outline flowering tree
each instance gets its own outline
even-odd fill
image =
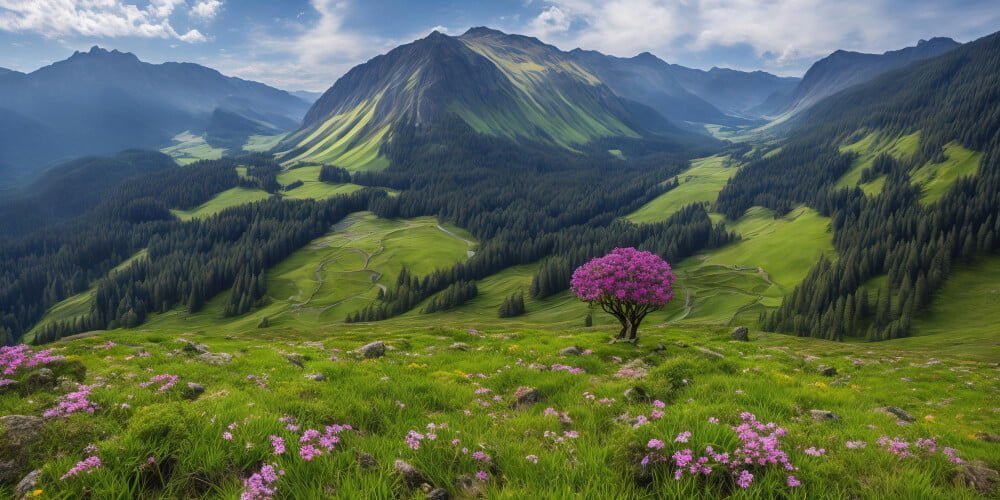
[[[621,330],[617,338],[635,341],[638,327],[648,313],[663,308],[673,297],[672,284],[675,278],[668,263],[654,254],[632,248],[616,248],[609,255],[591,260],[574,271],[571,281],[571,288],[580,299],[599,306],[606,312],[616,317],[621,324]]]

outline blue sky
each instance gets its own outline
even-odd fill
[[[628,57],[647,50],[669,62],[706,69],[715,66],[747,70],[760,69],[783,75],[801,75],[812,62],[837,49],[878,52],[899,48],[933,36],[949,36],[965,43],[1000,28],[1000,4],[995,0],[497,0],[489,1],[403,0],[0,0],[0,66],[28,72],[94,45],[133,52],[146,62],[190,61],[217,68],[222,72],[290,89],[324,90],[353,66],[395,46],[424,36],[434,29],[456,35],[470,27],[484,25],[510,32],[534,35],[565,50],[580,47]]]

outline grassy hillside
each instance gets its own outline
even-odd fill
[[[196,136],[189,132],[185,132],[174,137],[175,145],[162,149],[162,152],[174,158],[177,163],[183,166],[201,160],[213,160],[220,159],[226,150],[222,148],[217,148],[213,147],[206,142],[203,136]]]
[[[731,165],[728,156],[715,156],[692,161],[691,168],[678,176],[679,186],[654,199],[625,218],[636,223],[647,223],[658,222],[666,219],[685,206],[694,203],[713,202],[728,180],[737,171],[738,166]]]
[[[922,186],[923,192],[921,200],[925,203],[932,203],[940,199],[957,179],[961,177],[975,175],[978,170],[982,154],[965,148],[953,141],[944,147],[946,159],[940,163],[929,163],[920,167],[911,173],[911,178],[913,182]]]
[[[360,190],[362,186],[355,184],[332,184],[323,182],[318,179],[322,167],[317,165],[286,170],[277,176],[278,181],[283,187],[301,180],[304,184],[291,190],[283,190],[281,195],[294,199],[322,199],[341,194],[348,194]]]
[[[267,192],[259,189],[252,189],[237,187],[219,193],[209,201],[195,208],[184,210],[176,209],[170,211],[175,215],[182,220],[188,220],[194,218],[204,218],[215,214],[227,208],[266,199],[270,196]]]
[[[285,472],[273,484],[279,498],[372,497],[424,498],[424,491],[409,488],[394,469],[394,460],[404,460],[454,497],[584,498],[986,498],[953,479],[960,469],[942,454],[914,450],[913,441],[934,436],[938,447],[953,447],[961,460],[984,460],[995,468],[1000,460],[993,445],[976,439],[977,433],[994,431],[999,421],[989,409],[998,386],[989,363],[954,354],[911,352],[889,343],[859,346],[753,332],[753,343],[731,343],[727,333],[709,329],[647,328],[639,345],[607,345],[610,329],[514,329],[469,323],[462,328],[381,325],[300,329],[291,325],[263,330],[182,325],[113,332],[57,343],[55,352],[83,365],[96,410],[48,419],[45,433],[19,456],[25,467],[42,469],[36,488],[46,497],[237,497],[246,478],[270,462]],[[802,486],[787,486],[788,471],[776,466],[754,467],[751,486],[741,490],[722,466],[714,465],[711,476],[674,478],[672,464],[639,465],[651,438],[664,441],[663,456],[682,449],[733,451],[739,442],[733,430],[743,411],[788,430],[779,440]],[[3,414],[37,415],[56,404],[60,392],[42,389],[25,396],[9,391],[0,395]],[[349,423],[334,449],[309,460],[300,459],[300,440],[305,430]],[[909,441],[916,456],[903,460],[876,443],[882,435]],[[388,343],[386,357],[364,360],[349,351],[376,339]],[[100,468],[60,480],[75,464],[90,455],[101,458]],[[536,388],[540,402],[515,405],[518,387]],[[143,387],[155,375],[177,375],[177,384],[160,391],[161,383]],[[208,357],[185,351],[182,339],[204,344]],[[653,399],[663,402],[662,416],[637,425],[635,418],[654,414]],[[624,392],[635,385],[646,390],[649,400],[627,399]],[[914,420],[908,423],[881,410],[889,405],[900,408]],[[810,410],[832,411],[839,420],[814,420]],[[576,345],[587,354],[560,357],[561,348]],[[819,374],[820,365],[832,365],[840,372],[833,378]],[[275,455],[271,435],[283,440],[287,451]],[[423,436],[413,448],[404,439],[412,431]],[[205,393],[193,396],[186,384],[201,384]],[[562,366],[580,368],[579,374],[551,368]],[[692,433],[685,443],[674,441],[681,432]],[[72,365],[53,365],[60,374]],[[318,381],[305,377],[316,372],[324,377]]]
[[[859,185],[862,171],[872,166],[875,158],[882,154],[886,154],[902,160],[910,157],[916,152],[919,145],[920,136],[919,132],[896,138],[885,137],[877,132],[872,132],[853,143],[841,146],[841,152],[850,152],[858,155],[852,165],[851,169],[838,180],[836,187],[849,187]],[[879,178],[860,186],[866,194],[874,195],[880,192],[884,182],[884,178]]]

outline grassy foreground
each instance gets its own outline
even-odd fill
[[[27,469],[42,469],[36,490],[41,498],[235,498],[243,491],[243,480],[270,462],[285,472],[272,484],[279,498],[423,498],[424,491],[408,486],[393,465],[400,458],[420,470],[427,481],[459,498],[664,498],[976,498],[986,496],[956,482],[960,468],[938,451],[902,458],[875,443],[881,435],[908,440],[937,437],[938,447],[953,447],[964,461],[983,460],[993,468],[1000,466],[998,447],[975,436],[998,429],[996,364],[956,354],[936,355],[933,350],[902,350],[894,344],[842,344],[754,332],[750,343],[730,341],[728,331],[647,327],[638,346],[606,343],[611,329],[462,328],[332,324],[305,331],[283,326],[224,335],[215,329],[115,331],[59,342],[54,353],[67,356],[56,375],[77,361],[87,368],[81,380],[91,386],[96,411],[47,418],[38,441],[17,450]],[[781,442],[802,485],[793,489],[786,484],[788,472],[774,466],[752,468],[753,484],[742,490],[721,467],[709,476],[674,478],[672,464],[639,465],[651,438],[665,441],[664,456],[683,449],[729,451],[739,443],[733,430],[744,410],[788,429]],[[0,395],[1,414],[42,415],[69,389],[40,388],[25,394],[11,389]],[[309,460],[301,459],[299,441],[305,430],[336,424],[351,424],[333,449]],[[366,360],[352,350],[377,339],[389,346],[384,357]],[[101,458],[101,467],[60,480],[78,462],[91,455]],[[538,389],[539,402],[516,406],[515,394],[521,386]],[[177,384],[165,390],[140,385],[159,375],[177,375]],[[653,415],[652,399],[664,402],[663,417],[638,426],[636,417]],[[184,348],[184,339],[206,344],[208,356]],[[627,399],[625,391],[634,386],[644,389],[649,399]],[[809,410],[833,411],[839,420],[815,420]],[[890,405],[906,411],[912,423],[882,411]],[[424,436],[415,450],[405,441],[411,430]],[[282,438],[288,450],[276,456],[271,436]],[[579,346],[582,355],[559,355],[567,346]],[[837,368],[835,377],[820,374],[821,364]],[[185,387],[190,382],[204,386],[198,397]],[[691,432],[689,442],[675,442],[675,435]],[[848,449],[847,441],[864,441],[864,448]],[[11,437],[5,434],[3,451],[9,454]]]

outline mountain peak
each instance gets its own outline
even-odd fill
[[[93,45],[87,52],[76,51],[70,58],[72,60],[86,59],[117,60],[140,62],[139,58],[134,54],[130,52],[122,52],[116,49],[110,50],[105,49],[97,45]]]
[[[499,35],[507,35],[504,32],[484,26],[469,28],[462,36],[467,36],[471,37],[476,36]]]

